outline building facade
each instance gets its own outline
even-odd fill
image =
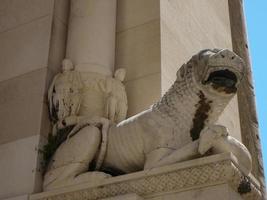
[[[247,65],[247,74],[240,90],[236,97],[231,101],[219,119],[218,123],[224,125],[228,128],[231,135],[246,145],[252,156],[253,164],[253,174],[259,183],[261,190],[264,191],[264,179],[260,145],[257,127],[257,121],[253,94],[245,26],[242,2],[238,0],[122,0],[15,0],[0,0],[0,65],[1,69],[0,78],[0,123],[1,127],[0,138],[0,199],[29,199],[29,195],[42,192],[42,147],[46,143],[48,135],[51,131],[51,124],[49,119],[47,95],[48,88],[54,76],[60,71],[61,63],[64,58],[70,58],[80,71],[87,71],[99,73],[106,75],[112,75],[116,69],[126,68],[126,76],[124,82],[128,99],[128,118],[144,110],[157,101],[168,89],[176,78],[176,71],[194,54],[203,49],[219,48],[232,50],[244,59]]]

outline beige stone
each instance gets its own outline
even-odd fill
[[[1,15],[0,20],[0,33],[6,31],[16,28],[19,26],[24,26],[24,25],[32,22],[39,19],[52,13],[53,8],[54,4],[53,0],[18,0],[20,1],[14,0],[1,0],[0,7],[0,11]]]
[[[160,15],[160,1],[158,0],[137,0],[131,1],[133,0],[118,0],[117,5],[118,3],[117,20],[117,32],[125,31],[125,30],[129,29],[151,22],[152,20],[159,19]]]
[[[10,197],[12,198],[2,199],[5,200],[28,200],[29,196],[30,195],[20,195],[22,196]]]
[[[127,52],[127,55],[119,56],[120,67],[129,66],[132,76],[126,82],[128,90],[131,95],[132,100],[131,104],[132,108],[130,115],[134,114],[142,110],[155,101],[170,85],[175,77],[175,73],[181,61],[202,48],[211,47],[226,47],[231,48],[231,38],[229,37],[229,29],[228,8],[226,0],[210,0],[194,3],[183,0],[178,4],[173,0],[160,2],[169,4],[160,11],[168,16],[165,21],[161,21],[159,27],[159,1],[153,0],[140,1],[124,0],[119,0],[118,8],[121,8],[118,13],[119,18],[117,27],[118,37],[123,36],[118,43],[118,52]],[[12,134],[10,136],[7,131],[3,133],[5,135],[3,143],[13,140],[16,130],[22,127],[21,125],[27,120],[33,119],[37,122],[42,114],[42,125],[34,123],[34,129],[29,128],[29,122],[25,123],[28,128],[22,130],[33,132],[39,132],[41,127],[41,133],[49,131],[49,123],[47,119],[46,104],[42,101],[38,102],[41,98],[33,97],[33,104],[29,96],[32,87],[27,87],[28,91],[24,94],[19,83],[10,86],[18,87],[20,95],[16,96],[17,101],[11,100],[10,104],[3,104],[7,108],[0,107],[0,111],[4,113],[1,119],[4,119],[3,123],[11,127]],[[1,66],[8,66],[2,80],[0,74],[0,88],[4,85],[4,90],[0,90],[1,96],[6,93],[10,85],[6,86],[6,82],[14,80],[2,81],[27,73],[34,70],[48,65],[36,66],[36,68],[26,66],[27,62],[24,59],[25,55],[18,58],[6,57],[14,51],[28,45],[15,39],[14,42],[5,43],[3,50],[4,54],[0,62]],[[54,48],[56,52],[51,51],[51,60],[49,65],[50,69],[47,72],[47,83],[59,66],[56,64],[64,54],[64,46],[67,10],[68,2],[63,0],[55,0],[55,17],[54,21],[58,29],[54,29],[55,33],[56,42],[52,42],[50,47]],[[168,195],[164,197],[155,197],[155,199],[175,199],[177,198],[188,199],[200,198],[207,199],[215,196],[215,198],[225,197],[231,199],[238,199],[241,197],[229,187],[230,181],[226,183],[228,184],[224,184],[200,189],[193,189],[189,192],[184,192]],[[7,33],[11,33],[9,39],[18,38],[24,32],[24,28],[31,22],[38,21],[42,19],[36,20],[35,17],[37,15],[36,9],[33,13],[28,12],[26,17],[24,16],[26,12],[22,9],[23,14],[17,13],[19,17],[13,21],[13,16],[10,18],[5,16],[11,27],[4,27],[4,32],[0,34],[0,41],[2,45],[2,35],[5,39]],[[225,115],[221,116],[219,123],[226,125],[236,138],[240,139],[239,126],[239,119],[236,99],[234,99],[225,110]],[[27,112],[32,109],[38,113],[30,114],[30,118],[26,119],[15,111]],[[30,50],[26,52],[26,58],[36,54],[46,56],[46,54]],[[32,56],[34,61],[30,65],[41,64],[35,60],[47,60],[43,57],[38,57]],[[7,92],[10,97],[17,95],[17,90]],[[35,36],[29,35],[34,39],[38,28],[31,26]],[[7,97],[3,95],[0,102],[5,102],[10,101]],[[38,13],[45,12],[50,1],[46,1],[44,7],[45,9]],[[140,55],[133,55],[142,63],[138,63],[131,55],[134,52]],[[148,30],[142,27],[149,27],[154,23],[158,23],[152,28]],[[44,53],[48,48],[44,44],[39,47],[44,49]],[[134,31],[140,28],[142,33],[139,35]],[[14,70],[12,66],[20,66],[22,63],[22,67]],[[217,194],[216,191],[225,194],[224,196]],[[255,200],[257,195],[248,198]],[[8,1],[4,1],[2,5],[6,6]],[[23,29],[23,31],[16,33],[17,29]],[[13,126],[12,125],[17,123],[18,121],[19,127]],[[44,36],[38,36],[41,42]],[[160,70],[156,70],[160,65],[162,66]],[[36,101],[41,106],[38,109]],[[23,132],[19,137],[25,137]],[[0,8],[1,13],[6,10]],[[27,23],[21,27],[16,26]],[[187,18],[193,19],[187,22]],[[209,24],[215,24],[212,28]],[[4,115],[9,116],[6,120]],[[14,47],[9,48],[8,44]],[[24,77],[24,75],[14,79]],[[238,185],[234,185],[235,190]],[[22,40],[26,39],[23,35]],[[178,16],[178,19],[172,16]],[[35,50],[37,42],[34,45]],[[23,48],[21,52],[25,53]],[[40,116],[35,118],[36,114]],[[189,172],[193,174],[194,170]],[[46,39],[51,40],[48,36]],[[5,55],[6,48],[8,51]],[[22,119],[23,123],[18,120]],[[26,2],[22,0],[22,4]],[[162,38],[158,38],[162,34]],[[25,41],[29,41],[28,37]],[[11,140],[7,137],[11,136]],[[27,33],[30,32],[27,28]],[[11,108],[12,113],[9,113]],[[35,185],[40,185],[40,182]],[[26,86],[31,85],[27,83]],[[56,50],[60,47],[59,51]]]
[[[49,50],[48,63],[48,67],[46,77],[45,88],[44,99],[44,103],[42,106],[42,113],[41,122],[40,135],[47,136],[51,131],[51,123],[49,119],[47,96],[47,92],[50,85],[54,77],[60,70],[62,60],[65,58],[66,50],[67,28],[69,9],[70,4],[69,0],[54,0],[54,5],[52,27],[50,42]]]
[[[134,1],[128,0],[118,0],[117,5],[117,26],[116,51],[115,68],[125,68],[127,71],[125,83],[128,97],[128,116],[131,116],[145,109],[152,104],[158,99],[160,98],[160,89],[161,85],[160,72],[161,59],[160,50],[160,39],[159,0],[150,0],[142,1],[138,0]],[[143,92],[147,93],[144,97]]]
[[[102,199],[100,200],[143,200],[143,198],[135,194],[125,194],[127,195],[122,195],[114,197]]]
[[[42,108],[44,95],[45,79],[47,70],[43,68],[7,81],[0,82],[0,124],[1,128],[0,137],[0,144],[26,137],[39,134],[40,130],[41,122]]]
[[[161,1],[160,10],[161,8],[161,87],[161,92],[163,95],[175,79],[175,75],[178,68],[183,63],[194,53],[200,49],[211,48],[225,48],[232,49],[232,44],[228,5],[228,0],[209,0],[205,1],[189,2],[186,0],[176,1],[172,0],[170,1]],[[240,124],[239,119],[237,99],[235,97],[224,111],[219,120],[218,123],[228,127],[230,134],[241,141]]]
[[[222,0],[191,1],[183,0],[179,1],[171,0],[169,1],[161,1],[160,9],[161,13],[160,17],[161,23],[161,53],[162,93],[164,93],[175,79],[175,74],[179,66],[201,49],[210,48],[225,48],[232,49],[231,40],[231,35],[228,8],[228,3],[226,0]],[[218,10],[220,10],[220,14],[218,18],[217,14]]]
[[[267,198],[266,191],[266,182],[264,170],[264,164],[262,156],[262,152],[260,132],[258,122],[257,109],[256,109],[254,85],[253,81],[252,70],[251,62],[249,53],[250,49],[248,47],[248,39],[246,27],[246,22],[244,8],[244,1],[234,0],[229,1],[229,11],[231,26],[232,37],[233,45],[233,49],[239,56],[243,58],[246,64],[247,68],[247,73],[242,84],[240,89],[237,95],[239,109],[241,128],[242,137],[242,141],[248,148],[251,153],[253,161],[253,169],[252,173],[261,183],[262,192],[265,193],[265,199]]]
[[[40,186],[38,189],[36,186],[37,182],[39,181],[39,186],[41,181],[36,178],[41,176],[41,172],[37,164],[38,151],[39,147],[38,144],[40,140],[40,135],[29,137],[20,140],[0,145],[0,169],[1,170],[0,177],[1,181],[0,186],[0,199],[26,194],[30,194],[36,192],[40,192]]]
[[[52,128],[50,120],[47,102],[45,102],[40,106],[41,108],[41,120],[40,118],[41,123],[40,127],[39,134],[44,137],[47,138],[50,133],[52,132],[51,130]]]
[[[49,53],[48,64],[48,68],[49,68],[54,72],[59,72],[60,70],[62,60],[65,58],[66,50],[67,30],[67,25],[66,25],[59,20],[58,18],[54,18],[52,26],[52,30],[51,37]]]
[[[0,199],[8,197],[12,199],[20,200],[29,199],[27,194],[39,192],[42,187],[42,175],[40,162],[42,157],[39,152],[45,139],[38,134],[47,135],[50,130],[50,124],[48,116],[48,109],[44,98],[47,82],[49,82],[49,75],[53,76],[52,65],[48,70],[48,58],[55,67],[58,57],[65,57],[65,49],[63,52],[60,46],[65,46],[64,42],[64,33],[66,36],[66,25],[61,21],[63,17],[52,20],[54,9],[56,2],[62,6],[64,2],[49,0],[45,1],[33,0],[23,0],[19,1],[13,0],[1,0],[0,7],[0,41],[1,45],[0,50],[0,62],[1,68],[0,81],[0,124],[2,128],[0,135],[0,177],[2,181],[0,185]],[[61,11],[57,11],[57,16],[64,16],[63,12],[64,8],[61,6]],[[54,57],[49,56],[50,46],[56,51],[51,51]],[[54,22],[52,28],[52,21]],[[51,28],[53,32],[51,35]]]
[[[66,57],[72,60],[74,64],[77,71],[90,72],[95,72],[106,75],[113,75],[115,52],[115,38],[116,26],[115,28],[116,20],[116,0],[111,0],[107,1],[103,0],[72,0],[71,3],[68,31],[68,36]]]
[[[124,78],[125,80],[126,70],[123,68],[121,68],[116,70],[114,74],[114,78],[108,78],[107,81],[106,85],[107,89],[107,94],[108,94],[105,107],[105,116],[110,120],[113,122],[118,123],[126,119],[128,107],[127,94],[126,95],[125,85],[123,84]]]
[[[132,116],[146,109],[160,98],[160,73],[156,73],[154,74],[148,75],[138,79],[125,82],[126,89],[128,101],[128,117]]]
[[[65,58],[62,63],[62,72],[56,76],[49,90],[50,111],[52,115],[52,120],[61,122],[64,126],[68,124],[67,118],[76,118],[70,125],[78,123],[68,135],[68,139],[59,146],[54,155],[45,174],[44,185],[44,191],[61,188],[92,180],[99,181],[109,176],[99,172],[87,172],[88,168],[94,158],[96,165],[94,170],[111,169],[111,174],[118,171],[129,173],[158,167],[188,160],[205,154],[211,149],[214,154],[226,152],[231,152],[237,157],[237,161],[245,176],[250,175],[252,163],[250,154],[244,145],[237,140],[230,136],[226,127],[214,124],[226,106],[236,93],[240,82],[245,73],[245,67],[241,58],[228,49],[203,50],[191,58],[177,73],[177,80],[157,103],[148,109],[118,124],[110,125],[109,120],[104,118],[97,118],[93,120],[86,115],[84,119],[79,120],[80,98],[83,94],[79,88],[85,84],[81,84],[82,78],[78,72],[73,70],[72,62]],[[114,80],[107,81],[108,90],[119,90],[118,86],[124,88],[120,81],[124,79],[125,71],[120,69],[115,72]],[[112,103],[109,114],[115,115],[117,107]],[[122,98],[111,92],[112,98]],[[90,106],[95,105],[97,102],[90,102]],[[113,121],[112,116],[108,115],[109,119]],[[98,117],[96,114],[91,117]],[[105,91],[105,86],[101,89]]]
[[[44,96],[47,96],[47,91],[49,86],[52,81],[53,78],[60,70],[62,60],[65,58],[66,51],[67,31],[67,24],[69,9],[69,0],[55,0],[54,15],[53,21],[52,24],[52,30],[51,34],[49,52],[48,63],[48,67],[46,81],[45,93]]]
[[[0,81],[6,80],[29,72],[35,70],[45,67],[47,67],[48,56],[51,27],[52,16],[46,16],[27,24],[6,32],[0,33],[0,44],[1,42],[0,51],[0,67],[1,65]],[[19,53],[13,53],[17,51]]]
[[[70,0],[54,0],[55,4],[54,2],[54,14],[56,19],[60,20],[63,24],[67,25],[68,23],[68,19],[69,19],[68,15],[69,15],[70,4]]]
[[[240,141],[242,141],[241,137],[240,128],[239,114],[238,109],[237,96],[235,96],[226,107],[222,114],[219,118],[217,123],[220,124],[222,124],[228,128],[230,134],[234,137]]]
[[[127,72],[125,81],[133,80],[136,79],[141,78],[148,75],[160,72],[160,24],[158,19],[153,21],[128,30],[118,33],[116,39],[117,43],[116,50],[116,62],[115,64],[116,68],[125,68]]]
[[[199,189],[195,189],[178,193],[166,194],[167,195],[151,198],[148,199],[152,200],[175,200],[179,199],[184,200],[230,200],[243,200],[243,199],[239,194],[234,191],[226,184],[219,184],[221,185],[217,185],[208,187],[204,187]]]
[[[123,67],[127,69],[126,84],[129,102],[129,108],[128,117],[139,112],[154,102],[156,98],[149,98],[138,95],[132,86],[139,78],[159,72],[161,81],[159,87],[152,83],[150,89],[152,93],[156,93],[156,88],[160,88],[160,93],[163,95],[175,79],[175,74],[179,67],[195,53],[201,49],[214,47],[219,48],[232,48],[228,6],[228,2],[225,0],[190,2],[185,0],[181,1],[160,1],[160,29],[159,26],[158,17],[156,13],[158,1],[146,1],[147,7],[141,5],[142,3],[138,1],[118,1],[117,37],[116,58],[116,67]],[[240,139],[240,128],[238,115],[237,100],[233,99],[218,122],[229,127],[230,132],[235,138]],[[140,91],[144,91],[141,85],[139,84]],[[140,15],[134,15],[137,11]]]
[[[207,200],[216,199],[221,200],[225,199],[234,200],[242,199],[249,200],[261,200],[261,195],[259,191],[259,185],[252,175],[248,177],[251,185],[251,192],[242,195],[242,198],[237,192],[241,180],[243,176],[242,171],[239,171],[236,159],[233,155],[227,153],[225,154],[215,155],[167,166],[121,176],[114,177],[106,179],[101,183],[87,183],[41,193],[32,195],[30,196],[30,200],[56,200],[64,198],[65,199],[75,199],[79,200],[84,198],[84,195],[88,199],[110,198],[125,194],[134,193],[145,199],[161,200],[188,199],[188,200],[195,199]]]

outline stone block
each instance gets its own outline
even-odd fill
[[[232,44],[230,23],[229,19],[228,2],[227,0],[222,0],[191,1],[183,0],[179,1],[172,0],[168,1],[161,1],[160,7],[161,11],[161,81],[161,94],[165,93],[176,78],[176,73],[179,67],[194,54],[201,49],[214,48],[223,48],[232,49]],[[239,119],[237,99],[235,97],[224,111],[219,120],[218,123],[226,126],[229,130],[231,135],[240,140],[241,140],[240,124]]]
[[[223,125],[228,128],[229,132],[230,135],[234,137],[240,141],[242,141],[240,127],[239,113],[238,109],[238,105],[237,96],[235,96],[229,103],[224,110],[218,120],[217,124],[219,124]]]
[[[46,1],[40,0],[0,0],[0,33],[6,31],[10,31],[8,30],[13,29],[19,26],[24,26],[24,25],[32,22],[50,14],[52,14],[54,4],[54,0],[44,0]]]
[[[115,64],[116,68],[126,68],[126,81],[140,78],[150,74],[154,74],[155,73],[160,72],[160,25],[159,20],[155,20],[155,21],[145,24],[117,34],[116,56],[116,60]]]
[[[67,25],[64,24],[60,19],[56,18],[54,18],[52,26],[51,40],[50,45],[48,63],[48,68],[53,71],[58,73],[60,71],[61,67],[61,63],[64,58],[65,58],[66,53],[66,49],[67,31]]]
[[[60,20],[63,24],[67,25],[68,23],[68,18],[70,6],[70,0],[55,0],[54,7],[54,15],[56,19]]]
[[[135,194],[125,194],[127,195],[122,195],[114,197],[102,199],[100,200],[143,200],[143,198]]]
[[[194,189],[187,191],[180,192],[168,194],[165,195],[152,198],[149,200],[181,200],[215,200],[213,199],[220,200],[242,200],[242,197],[231,189],[227,184],[220,184],[222,185],[217,185],[213,186],[200,188],[198,189]]]
[[[0,199],[18,196],[18,195],[29,194],[40,191],[40,186],[38,189],[35,184],[39,185],[42,183],[41,176],[41,171],[37,168],[38,156],[38,151],[40,138],[39,134],[35,136],[29,137],[23,139],[8,143],[0,145],[0,179],[2,180],[0,183]],[[25,199],[25,198],[17,197],[16,200]]]
[[[126,30],[147,23],[151,22],[153,20],[159,19],[160,15],[160,11],[159,5],[160,7],[160,1],[158,0],[133,0],[135,1],[129,0],[118,0],[117,3],[117,32],[125,31]]]
[[[19,196],[13,197],[5,199],[2,200],[28,200],[29,195],[21,195]]]
[[[201,49],[212,48],[225,48],[232,49],[231,38],[231,32],[229,19],[228,4],[227,0],[219,1],[221,0],[191,1],[183,0],[179,1],[171,0],[169,1],[161,1],[160,7],[161,15],[160,13],[161,27],[161,50],[162,64],[161,69],[163,78],[162,81],[163,82],[162,93],[166,91],[175,79],[175,75],[178,67],[184,62]],[[219,11],[219,16],[216,15]]]
[[[130,81],[129,81],[125,83],[128,101],[128,117],[132,116],[144,110],[149,108],[149,106],[156,102],[160,99],[160,73],[154,73],[156,74],[149,75],[142,78]]]
[[[47,67],[49,47],[52,16],[46,16],[32,22],[24,25],[17,28],[0,34],[0,67],[1,65],[0,81],[6,80],[29,72],[35,70],[45,67]]]
[[[45,81],[47,70],[48,69],[44,68],[39,70],[26,74],[10,80],[1,82],[0,85],[0,124],[1,128],[0,137],[0,144],[9,142],[26,137],[39,134],[40,130],[41,122],[42,109],[44,98],[44,93]]]
[[[108,178],[102,181],[102,183],[90,182],[78,185],[36,194],[30,196],[30,200],[51,200],[70,199],[81,200],[85,198],[89,200],[93,200],[107,198],[111,198],[115,199],[121,195],[133,193],[145,199],[156,200],[172,200],[176,199],[193,200],[210,200],[214,199],[223,200],[237,200],[241,199],[250,200],[260,200],[262,197],[259,188],[259,184],[252,175],[248,177],[249,185],[250,189],[243,190],[243,193],[238,193],[240,187],[244,187],[240,184],[243,179],[243,174],[240,170],[236,159],[231,153],[225,153],[183,162],[166,166],[115,177]]]

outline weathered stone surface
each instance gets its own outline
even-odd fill
[[[30,195],[20,195],[22,196],[10,197],[12,198],[2,199],[5,200],[28,200],[29,196]]]
[[[40,135],[33,136],[17,140],[9,143],[3,144],[0,147],[0,164],[1,168],[0,179],[5,181],[0,181],[0,199],[21,195],[35,193],[41,191],[42,179],[41,166],[38,165],[39,161],[38,159],[39,153],[39,148],[41,148],[41,140],[43,140]]]
[[[121,195],[114,197],[102,199],[100,200],[142,200],[144,199],[139,196],[135,194],[127,194],[125,195]]]
[[[193,54],[200,49],[211,48],[223,48],[232,49],[231,29],[229,19],[228,0],[209,0],[190,2],[183,0],[176,1],[174,0],[168,1],[161,1],[160,10],[161,8],[160,16],[161,36],[161,94],[164,94],[175,79],[175,74],[178,68]],[[238,105],[236,96],[228,105],[217,123],[228,127],[230,134],[241,141]],[[240,20],[237,16],[236,19]]]
[[[32,22],[16,28],[9,31],[4,32],[0,34],[0,44],[1,42],[0,51],[0,64],[1,68],[0,81],[7,80],[26,73],[46,67],[47,67],[48,59],[49,47],[51,28],[52,16],[48,15]],[[18,52],[20,53],[13,53]]]
[[[144,24],[138,26],[122,32],[117,33],[116,42],[116,62],[115,64],[116,68],[125,68],[127,71],[127,73],[125,81],[132,81],[150,75],[160,72],[160,61],[161,57],[160,52],[160,20],[156,20],[151,22]]]
[[[226,184],[235,191],[231,198],[227,198],[227,193],[216,193],[216,191],[226,191],[215,187],[213,193],[220,199],[220,196],[226,197],[221,199],[232,199],[260,200],[261,196],[258,183],[253,177],[249,177],[251,191],[243,194],[240,196],[237,191],[243,176],[242,172],[238,168],[237,160],[233,155],[226,153],[188,161],[172,165],[153,169],[121,176],[106,179],[101,183],[95,184],[90,182],[83,184],[42,193],[31,195],[30,200],[63,200],[61,199],[81,200],[85,198],[89,200],[94,200],[104,198],[108,198],[131,193],[134,193],[146,199],[174,199],[175,193],[177,193],[176,197],[182,194],[180,197],[192,197],[192,199],[200,199],[206,197],[209,199],[205,194],[199,194],[201,188],[205,190],[211,188],[215,185]],[[186,195],[181,193],[188,190],[193,192]],[[199,190],[199,192],[194,193],[194,190]],[[171,192],[172,195],[168,196]]]
[[[207,187],[193,189],[185,191],[180,192],[176,192],[164,195],[165,196],[160,196],[151,198],[151,200],[200,200],[215,200],[213,199],[220,200],[243,200],[243,198],[237,193],[227,184],[218,184],[220,185],[215,185]]]
[[[161,95],[161,68],[160,70],[161,62],[160,19],[160,0],[145,0],[147,1],[137,0],[133,1],[129,0],[117,0],[117,23],[115,68],[125,68],[127,72],[125,83],[128,97],[128,116],[132,116],[142,111],[159,99]],[[142,95],[144,91],[147,95],[146,96]]]
[[[53,0],[45,0],[47,1],[39,0],[19,0],[21,1],[13,0],[1,0],[0,7],[0,11],[1,15],[0,20],[0,33],[6,31],[8,31],[12,29],[18,28],[18,26],[22,26],[31,22],[35,20],[37,20],[52,13],[53,8],[54,4]]]
[[[0,87],[0,124],[1,128],[0,137],[0,144],[10,142],[19,139],[39,134],[40,130],[42,110],[44,100],[45,82],[45,78],[48,69],[44,68],[6,81],[1,82]],[[27,117],[24,116],[27,114]]]
[[[1,0],[0,7],[0,62],[1,68],[0,81],[0,123],[1,127],[0,140],[0,175],[1,179],[0,190],[0,199],[13,197],[9,199],[24,200],[28,199],[28,194],[41,191],[42,185],[42,174],[39,162],[42,155],[38,152],[43,142],[43,136],[46,136],[50,131],[50,123],[48,115],[48,108],[46,104],[46,93],[50,79],[59,68],[56,68],[58,60],[63,60],[62,55],[65,56],[64,35],[66,35],[66,25],[62,22],[66,16],[66,4],[68,0],[60,1],[62,0]]]
[[[160,94],[161,80],[160,73],[156,73],[154,74],[148,75],[144,77],[137,79],[125,82],[126,90],[128,98],[128,117],[132,116],[144,110],[154,103],[159,99],[161,95]]]
[[[56,19],[60,21],[64,24],[66,25],[68,24],[69,14],[70,4],[70,0],[54,0],[55,4],[54,2],[54,14]]]
[[[71,0],[70,17],[69,16],[68,35],[66,57],[72,60],[75,66],[77,71],[90,72],[95,72],[106,75],[112,75],[113,73],[115,56],[115,45],[116,23],[116,0],[111,0],[107,1],[103,0]]]
[[[147,1],[139,0],[134,0],[136,1],[128,0],[118,0],[117,3],[118,7],[116,8],[118,9],[117,14],[117,32],[122,32],[132,28],[137,27],[141,25],[146,24],[154,20],[159,19],[160,15],[160,0],[145,0]]]
[[[161,1],[160,7],[161,43],[161,62],[162,84],[162,94],[166,91],[175,79],[175,74],[178,68],[195,53],[201,49],[210,48],[223,48],[232,49],[231,38],[231,34],[229,18],[228,5],[227,0],[210,0],[198,1],[178,0],[180,1],[172,0],[168,1]]]

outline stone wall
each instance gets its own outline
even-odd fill
[[[50,127],[48,116],[46,101],[46,90],[51,78],[58,70],[61,61],[65,54],[65,44],[68,6],[68,1],[64,0],[0,0],[0,64],[1,68],[0,79],[0,124],[1,128],[0,137],[0,179],[2,180],[0,186],[0,199],[11,196],[15,196],[40,191],[42,182],[40,168],[38,162],[40,155],[38,151],[43,140],[43,136],[48,134]]]
[[[160,71],[160,16],[159,7],[160,5],[159,0],[145,0],[147,1],[139,0],[117,0],[117,24],[116,53],[115,68],[126,68],[127,71],[125,83],[128,97],[128,102],[129,106],[128,111],[128,116],[131,116],[149,107],[153,103],[157,101],[160,97],[161,80]]]

